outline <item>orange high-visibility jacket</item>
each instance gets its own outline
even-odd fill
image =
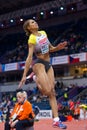
[[[28,116],[32,115],[33,119],[34,117],[35,116],[32,108],[32,104],[26,100],[23,104],[16,103],[15,106],[12,111],[10,118],[12,118],[16,113],[16,119],[21,120],[28,119],[32,118]]]

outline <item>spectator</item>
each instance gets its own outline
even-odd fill
[[[33,111],[32,106],[30,102],[28,102],[27,97],[27,93],[26,92],[21,90],[22,91],[18,91],[17,94],[17,102],[14,107],[12,111],[8,122],[7,120],[5,123],[5,130],[10,130],[12,128],[16,128],[16,130],[21,130],[26,127],[30,127],[33,126],[34,122],[34,116],[35,116]]]
[[[79,104],[78,106],[76,103],[74,111],[74,119],[79,120],[80,112]]]
[[[74,112],[74,103],[72,99],[71,100],[70,98],[69,103],[70,114],[73,116]]]

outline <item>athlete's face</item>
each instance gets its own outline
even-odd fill
[[[34,30],[38,30],[39,27],[38,26],[37,22],[34,20],[29,20],[29,24],[28,28],[30,31]]]

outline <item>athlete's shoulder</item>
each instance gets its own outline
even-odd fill
[[[40,34],[44,34],[47,35],[46,32],[47,31],[42,30],[38,32],[42,33]]]
[[[28,39],[28,44],[36,44],[36,36],[32,34],[31,33]]]
[[[29,39],[35,38],[36,36],[32,34],[30,34]]]

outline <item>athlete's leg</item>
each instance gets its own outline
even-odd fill
[[[34,65],[33,70],[36,76],[36,82],[38,86],[38,89],[39,87],[42,93],[47,95],[48,96],[51,92],[51,86],[49,81],[48,76],[45,70],[45,66],[43,64],[39,63],[38,63]]]
[[[49,101],[52,109],[53,115],[55,117],[59,116],[58,115],[57,107],[57,103],[55,95],[54,84],[55,80],[54,82],[54,73],[52,67],[50,67],[50,68],[47,73],[46,73],[44,65],[40,64],[36,65],[34,67],[34,71],[36,74],[36,78],[37,76],[36,80],[37,78],[36,82],[40,91],[44,94],[48,96],[49,97]]]
[[[49,100],[53,113],[54,118],[57,117],[58,117],[58,109],[56,97],[55,92],[55,87],[54,89],[55,85],[54,72],[52,67],[51,66],[47,73],[48,78],[51,88],[51,94],[49,96]]]
[[[57,127],[65,129],[66,127],[67,126],[63,124],[59,121],[58,112],[57,101],[56,100],[55,91],[54,87],[55,85],[54,81],[55,83],[54,77],[54,73],[52,68],[51,66],[46,74],[45,67],[43,64],[37,63],[39,64],[34,65],[33,70],[36,75],[36,82],[40,91],[44,94],[48,96],[49,98],[49,100],[51,107],[54,119],[53,127],[54,126],[55,127],[59,126]]]

